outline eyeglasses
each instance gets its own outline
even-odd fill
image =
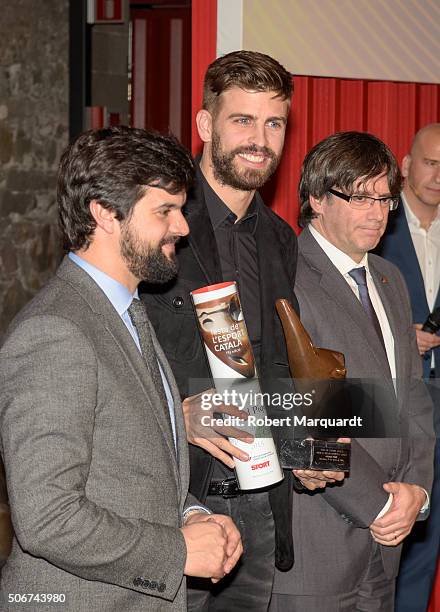
[[[397,210],[399,200],[399,196],[388,196],[377,198],[361,194],[348,195],[329,188],[328,192],[346,201],[351,208],[358,210],[365,210],[371,208],[377,200],[383,208],[387,208],[391,211]]]

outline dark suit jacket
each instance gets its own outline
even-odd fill
[[[188,503],[189,465],[185,430],[178,391],[166,359],[154,337],[153,343],[174,397],[178,454],[174,447],[172,431],[148,369],[127,328],[106,296],[86,272],[66,257],[53,278],[13,321],[0,351],[0,451],[4,458],[15,535],[11,554],[2,570],[1,589],[6,598],[8,593],[64,593],[67,601],[56,606],[68,612],[181,611],[186,609],[186,592],[183,574],[186,557],[186,546],[180,530],[184,507]],[[47,610],[41,602],[28,604],[29,609]],[[3,602],[2,610],[16,609],[16,605]]]
[[[295,494],[293,500],[293,537],[295,544],[295,565],[290,573],[276,575],[275,592],[297,594],[338,594],[350,592],[359,584],[371,558],[373,541],[368,528],[389,498],[381,486],[389,480],[418,484],[430,491],[433,468],[433,452],[432,403],[422,379],[408,296],[402,276],[392,264],[374,255],[369,255],[369,267],[388,317],[394,338],[397,376],[397,399],[393,386],[386,357],[376,332],[350,287],[307,229],[298,238],[299,252],[295,292],[299,300],[302,322],[316,345],[340,351],[345,355],[348,379],[376,379],[395,397],[399,420],[410,429],[402,438],[361,438],[352,440],[351,472],[341,486],[329,486],[323,491]],[[397,547],[380,547],[385,573],[390,579],[397,574],[401,549],[401,544]]]
[[[401,200],[398,209],[390,214],[386,232],[376,250],[377,254],[392,262],[398,267],[406,281],[411,300],[413,323],[424,323],[430,312],[426,298],[424,283],[408,224],[403,203]],[[424,376],[428,379],[431,366],[431,350],[423,355],[423,364]],[[434,349],[436,368],[436,377],[440,377],[440,346]],[[440,307],[440,288],[435,301],[434,308]],[[435,263],[440,266],[440,261]]]
[[[182,396],[201,391],[212,385],[206,358],[200,337],[190,295],[191,290],[222,281],[220,262],[213,229],[205,202],[202,184],[196,183],[189,195],[184,211],[190,230],[189,237],[179,242],[177,249],[179,268],[177,279],[165,286],[141,286],[141,293],[157,335],[171,365]],[[293,291],[296,266],[297,247],[296,236],[289,225],[265,206],[257,193],[259,217],[255,237],[257,243],[261,304],[261,352],[260,375],[264,389],[264,379],[287,378],[289,374],[286,350],[282,328],[275,309],[275,301],[279,298],[287,298],[297,307],[297,303]],[[291,495],[290,477],[287,473],[284,483],[271,491],[271,503],[276,523],[277,537],[277,563],[289,566],[292,561],[292,549],[289,535],[290,521],[288,510],[288,499]],[[201,500],[205,500],[214,465],[214,459],[202,449],[190,445],[190,464],[191,468],[190,491]],[[206,379],[189,388],[188,381],[195,378]]]

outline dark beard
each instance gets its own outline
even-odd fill
[[[250,191],[261,188],[275,171],[279,163],[279,159],[273,151],[267,147],[259,147],[255,145],[247,147],[239,147],[227,153],[223,153],[219,135],[215,132],[213,132],[211,147],[212,153],[211,152],[214,176],[216,180],[235,189],[243,191]],[[268,168],[262,171],[250,169],[244,170],[239,173],[234,165],[235,156],[240,153],[263,153],[271,159]]]
[[[174,255],[169,258],[162,252],[161,247],[166,244],[174,243],[179,239],[175,238],[162,239],[156,248],[150,247],[141,243],[139,239],[129,228],[128,224],[123,224],[121,230],[120,247],[122,256],[129,270],[135,277],[148,283],[164,283],[170,280],[176,276],[178,268],[177,258]]]

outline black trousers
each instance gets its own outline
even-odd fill
[[[188,579],[188,612],[267,612],[271,595],[274,572],[275,528],[267,492],[263,493],[243,494],[234,498],[225,499],[220,496],[207,496],[206,505],[214,512],[231,516],[241,533],[244,549],[244,553],[234,570],[217,584],[205,579]]]

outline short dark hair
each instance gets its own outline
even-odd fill
[[[65,250],[76,250],[89,247],[96,224],[90,212],[90,201],[95,200],[105,207],[115,212],[117,219],[122,221],[128,217],[137,201],[142,198],[148,186],[158,187],[172,194],[187,190],[194,179],[194,163],[189,153],[174,137],[125,126],[118,126],[95,130],[91,130],[80,135],[64,152],[61,158],[58,176],[57,197],[60,223]]]
[[[401,187],[402,179],[396,158],[388,146],[375,136],[364,132],[349,131],[332,134],[315,145],[308,153],[303,162],[299,186],[300,211],[299,220],[299,226],[304,227],[316,216],[309,202],[309,197],[321,198],[332,188],[337,187],[346,191],[349,195],[353,188],[360,180],[364,183],[382,174],[386,174],[391,194],[399,195]]]
[[[293,89],[292,76],[280,63],[268,55],[253,51],[240,50],[229,53],[217,59],[210,64],[205,75],[203,93],[203,108],[207,110],[214,116],[217,110],[219,98],[222,93],[233,87],[238,87],[247,91],[274,91],[277,97],[290,101]]]

